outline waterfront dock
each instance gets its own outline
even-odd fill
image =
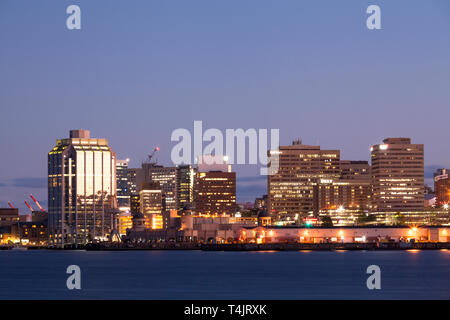
[[[274,243],[258,244],[250,243],[228,244],[203,244],[201,249],[205,251],[322,251],[345,250],[407,250],[411,249],[428,250],[450,249],[450,243],[448,242],[443,243],[435,242],[402,243],[396,242],[377,243],[372,243]]]
[[[128,245],[122,244],[117,244],[113,246],[102,244],[95,244],[86,246],[86,250],[95,251],[111,251],[134,250],[191,250],[214,251],[325,251],[348,250],[408,250],[412,249],[423,250],[433,250],[450,249],[450,242],[418,242],[414,243],[394,242],[374,242],[372,243],[267,243],[263,244],[247,243],[220,244],[208,243],[157,243]]]
[[[85,246],[68,246],[63,249],[40,246],[35,246],[23,247],[29,250],[49,249],[52,250],[77,250],[100,251],[128,251],[151,250],[191,250],[214,251],[328,251],[351,250],[450,250],[450,242],[386,242],[354,243],[267,243],[260,244],[252,243],[235,243],[229,244],[184,242],[178,242],[172,243],[162,242],[160,243],[142,243],[136,244],[114,243],[105,243],[89,244]],[[13,250],[14,246],[0,246],[0,250]]]
[[[90,244],[86,245],[85,249],[89,251],[108,251],[143,250],[201,250],[201,244],[194,242],[161,242],[159,243],[140,243],[134,244],[116,243],[112,244],[110,243]]]

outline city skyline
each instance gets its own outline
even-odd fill
[[[379,2],[383,9],[383,29],[373,33],[364,26],[369,0],[356,4],[328,2],[291,2],[285,7],[266,1],[240,3],[234,2],[212,4],[205,1],[195,8],[184,2],[162,4],[139,1],[132,5],[120,1],[108,5],[79,0],[84,16],[82,31],[68,31],[64,26],[66,2],[58,5],[51,1],[28,3],[26,13],[18,0],[0,3],[0,36],[2,40],[0,94],[3,121],[0,130],[0,148],[3,152],[0,173],[0,207],[6,207],[9,200],[24,213],[28,211],[23,201],[31,192],[47,207],[47,153],[58,138],[66,136],[68,129],[88,128],[94,137],[107,138],[120,159],[131,158],[130,167],[138,167],[155,146],[160,146],[159,163],[170,166],[170,133],[177,128],[192,128],[193,120],[203,120],[207,128],[280,128],[280,145],[287,145],[299,137],[307,144],[319,145],[324,149],[340,149],[342,159],[370,160],[370,147],[389,137],[411,137],[416,143],[425,144],[426,182],[432,187],[431,179],[436,168],[450,168],[450,149],[444,147],[448,141],[447,124],[450,114],[450,62],[450,24],[445,12],[449,11],[449,1],[417,2],[413,1]],[[258,174],[259,166],[234,166],[237,176],[237,197],[239,202],[250,201],[266,192],[266,179]]]
[[[251,318],[286,318],[296,313],[333,302],[333,312],[353,301],[413,301],[450,300],[450,0],[221,0],[132,0],[0,0],[0,234],[0,298],[9,306],[34,304],[45,307],[46,301],[113,302],[115,311],[121,301],[139,302],[168,317]]]
[[[237,165],[235,164],[232,171],[236,171],[236,203],[254,202],[255,199],[267,194],[267,176],[259,174],[259,171],[251,176],[239,177],[238,170],[233,169],[235,168],[245,166],[262,167],[259,165]],[[37,195],[39,202],[47,208],[48,203],[47,198],[47,189],[48,177],[42,178],[18,179],[17,184],[12,184],[13,187],[24,189],[24,193],[22,201],[17,201],[6,199],[0,199],[0,207],[8,207],[8,201],[12,202],[15,208],[19,208],[20,214],[26,214],[29,210],[24,202],[30,192]],[[424,169],[424,178],[425,184],[432,188],[434,187],[433,177],[437,169],[446,169],[446,166],[430,165],[425,165]],[[348,159],[341,156],[341,161],[347,160],[356,161],[367,161],[371,165],[370,156],[370,145],[367,159]],[[157,164],[166,167],[174,167],[173,163],[159,163]],[[134,167],[129,167],[130,169],[139,168],[146,162],[145,158],[143,161]],[[124,161],[131,162],[130,158],[124,160],[119,156],[117,156],[117,161]],[[8,185],[0,183],[0,188],[4,189],[8,189]],[[290,146],[291,142],[285,145],[279,145],[282,147]],[[342,154],[343,149],[333,148],[337,150]],[[426,143],[425,145],[425,160],[426,158]],[[104,137],[99,139],[110,140]],[[41,189],[45,189],[44,192],[39,192]],[[383,138],[379,143],[383,143]],[[244,184],[249,183],[248,187]],[[19,197],[23,196],[19,193]],[[36,205],[32,203],[32,207]],[[155,156],[156,160],[159,157]],[[15,181],[13,179],[9,181]]]

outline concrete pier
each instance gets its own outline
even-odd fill
[[[192,250],[215,251],[324,251],[347,250],[408,250],[412,249],[423,250],[433,250],[450,249],[450,242],[420,242],[414,243],[394,242],[378,243],[374,242],[368,243],[266,243],[262,244],[248,243],[220,244],[216,244],[210,243],[206,244],[194,243],[171,243],[125,244],[117,244],[113,245],[101,244],[95,244],[86,246],[86,250],[95,251],[111,251],[134,250]]]
[[[203,244],[200,249],[207,251],[296,251],[309,250],[316,251],[349,250],[407,250],[411,249],[428,250],[450,249],[450,243],[429,242],[413,243],[392,242],[390,243],[321,243],[317,244],[311,243],[272,243],[258,244],[250,243],[228,244]]]

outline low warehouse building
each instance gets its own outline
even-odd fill
[[[321,227],[310,228],[298,227],[285,227],[267,226],[265,227],[259,226],[253,228],[245,227],[240,229],[236,237],[240,242],[268,243],[291,242],[319,243],[336,242],[342,242],[346,243],[355,242],[378,242],[389,241],[398,242],[403,241],[407,242],[412,241],[450,242],[450,238],[447,227],[350,227],[331,227],[327,228]]]

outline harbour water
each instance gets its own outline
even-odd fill
[[[41,250],[13,251],[0,251],[0,299],[228,299],[450,299],[450,251],[442,250],[375,251],[228,252],[182,251],[57,251]],[[69,265],[78,265],[81,269],[81,290],[68,290],[66,286],[67,277],[66,270]],[[366,284],[368,276],[366,270],[369,265],[378,265],[381,269],[381,290],[368,290]]]

